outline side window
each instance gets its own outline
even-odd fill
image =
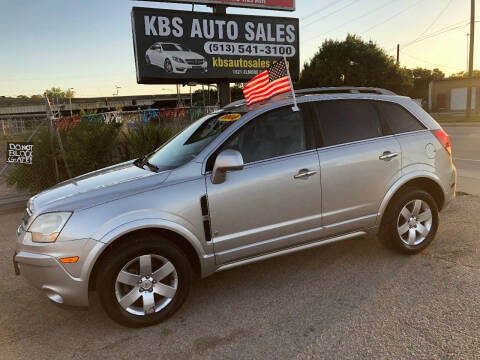
[[[421,130],[425,127],[412,115],[402,107],[400,105],[386,102],[377,102],[376,105],[380,112],[382,117],[390,129],[394,134],[403,133],[407,132]]]
[[[378,113],[371,103],[366,101],[333,100],[335,101],[322,101],[315,104],[316,116],[323,139],[323,146],[329,146],[367,139],[379,137],[383,135],[380,121]]]
[[[290,107],[272,111],[252,120],[231,137],[222,147],[223,149],[232,148],[238,150],[242,155],[245,163],[249,163],[303,151],[307,150],[305,135],[305,130],[303,118],[300,111],[295,112]]]

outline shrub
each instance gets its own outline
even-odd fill
[[[174,130],[168,127],[158,127],[154,124],[149,122],[140,126],[128,130],[128,131],[121,134],[122,139],[119,150],[121,158],[125,161],[131,159],[137,158],[151,152],[169,140],[174,134]]]
[[[73,177],[117,163],[139,157],[153,151],[172,137],[175,131],[167,127],[159,127],[150,123],[122,132],[120,124],[110,124],[81,121],[76,127],[66,130],[59,130],[65,152],[65,159],[69,167],[72,178]],[[50,136],[47,128],[42,128],[33,140],[34,148],[32,165],[17,165],[8,173],[7,184],[16,186],[18,190],[25,190],[33,192],[38,192],[57,184],[54,163],[54,158],[50,146]],[[55,136],[54,147],[59,173],[59,181],[69,179],[64,164],[63,155],[60,151],[57,139]]]
[[[119,140],[119,135],[121,128],[119,124],[90,123],[83,121],[74,128],[67,130],[61,130],[61,136],[66,155],[66,160],[71,172],[72,177],[76,176],[108,166],[119,161],[113,155],[118,144]],[[63,167],[63,159],[58,163]]]

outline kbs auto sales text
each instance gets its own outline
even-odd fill
[[[248,41],[264,41],[282,43],[294,43],[296,40],[296,30],[294,24],[280,24],[246,22],[243,29],[233,20],[214,20],[193,18],[191,24],[189,37],[193,39],[197,38],[210,40],[215,38],[220,40],[227,39],[235,42],[239,37]],[[145,36],[173,36],[181,39],[185,34],[183,25],[183,19],[179,17],[170,18],[162,16],[144,16],[145,32]]]

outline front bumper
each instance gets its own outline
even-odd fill
[[[18,232],[17,237],[16,250],[13,261],[15,272],[23,276],[29,283],[43,292],[45,296],[55,303],[75,307],[88,307],[88,283],[90,272],[97,254],[104,245],[92,239],[86,239],[67,241],[59,241],[49,244],[41,244],[29,242],[24,239],[24,232]],[[73,264],[62,264],[59,259],[71,256],[79,256],[78,262]]]
[[[30,284],[42,290],[46,297],[58,304],[79,307],[84,307],[88,306],[88,283],[79,279],[72,277],[60,263],[57,259],[48,255],[31,253],[21,251],[15,255],[14,262],[20,274],[25,277]]]
[[[445,198],[443,206],[441,210],[443,210],[447,209],[455,198],[456,196],[456,187],[458,179],[457,175],[457,171],[455,167],[455,166],[452,165],[452,170],[449,182],[449,186],[446,192],[445,193]]]
[[[173,65],[175,74],[176,73],[180,73],[184,74],[188,71],[198,71],[207,72],[207,64],[205,63],[201,65],[190,65],[190,64],[174,62]]]

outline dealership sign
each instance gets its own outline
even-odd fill
[[[186,3],[190,4],[213,5],[220,5],[238,7],[246,7],[264,9],[282,10],[289,11],[295,11],[295,0],[143,0],[146,1],[159,1],[163,2]]]
[[[240,82],[249,80],[259,72],[267,68],[275,61],[285,56],[293,79],[297,79],[299,72],[299,20],[294,18],[216,14],[200,12],[193,12],[133,7],[132,12],[132,23],[137,76],[137,82],[142,84],[185,83],[192,81],[203,83],[221,81]]]
[[[6,161],[7,163],[32,165],[33,144],[29,142],[7,142],[7,148]]]

